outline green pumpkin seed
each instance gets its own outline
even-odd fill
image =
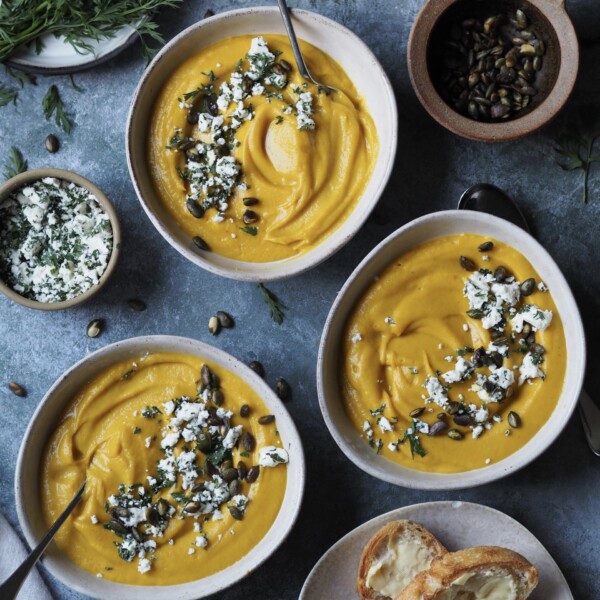
[[[259,199],[252,197],[244,197],[243,202],[244,206],[248,207],[253,206],[259,203]]]
[[[248,417],[250,413],[250,409],[249,405],[245,404],[243,405],[242,405],[239,412],[240,416],[244,418]]]
[[[237,466],[238,476],[240,480],[244,480],[247,476],[248,470],[244,462],[240,460],[237,464]]]
[[[509,425],[513,428],[519,428],[521,425],[521,419],[517,412],[511,411],[510,411],[508,415],[508,419]]]
[[[470,317],[474,319],[482,319],[485,315],[486,314],[482,311],[484,310],[476,309],[471,309],[465,312]]]
[[[229,484],[229,493],[231,497],[233,497],[239,494],[241,490],[241,483],[239,479],[233,479]]]
[[[209,247],[205,241],[199,236],[194,236],[192,239],[193,243],[201,250],[205,251],[209,251]]]
[[[219,320],[217,316],[212,316],[209,320],[208,325],[208,329],[210,333],[214,336],[218,334],[220,330],[220,324]]]
[[[424,407],[419,407],[410,411],[409,416],[412,418],[417,418],[421,416],[424,413],[425,409]]]
[[[276,391],[277,395],[281,400],[285,400],[289,399],[291,393],[291,389],[289,385],[285,379],[279,378],[276,382]]]
[[[102,319],[93,319],[88,325],[86,331],[87,336],[91,338],[95,338],[95,337],[99,336],[102,331],[104,323]]]
[[[105,526],[109,529],[118,534],[125,535],[129,533],[128,529],[120,522],[115,519],[113,519]]]
[[[448,426],[446,422],[441,420],[438,420],[430,426],[428,435],[431,436],[435,436],[441,434]]]
[[[259,465],[254,465],[247,471],[246,480],[248,483],[252,483],[256,481],[260,473],[260,469]]]
[[[244,448],[247,452],[252,452],[254,449],[256,445],[256,441],[254,437],[250,432],[246,432],[242,437],[242,444]]]
[[[235,468],[231,467],[222,471],[221,476],[228,483],[238,478],[238,470]]]
[[[216,315],[218,319],[221,326],[221,327],[226,328],[231,328],[234,326],[234,322],[232,317],[227,313],[223,311],[218,311]]]
[[[258,217],[257,213],[252,210],[246,210],[244,213],[242,218],[244,223],[248,225],[248,224],[252,224],[257,222],[258,221]]]
[[[520,290],[521,296],[528,296],[532,294],[536,286],[536,282],[534,278],[529,278],[524,281],[521,285]]]
[[[223,392],[219,389],[212,391],[211,399],[214,404],[219,407],[223,405],[224,401],[224,396]]]
[[[60,144],[58,139],[55,135],[51,134],[49,135],[48,135],[45,141],[45,145],[46,149],[49,153],[56,153],[59,149]]]
[[[244,513],[238,508],[234,506],[229,506],[228,504],[228,509],[232,517],[237,520],[241,521],[244,517]]]
[[[492,241],[486,241],[478,246],[478,250],[482,252],[487,252],[493,249],[494,245]]]
[[[447,433],[448,437],[454,440],[461,440],[465,437],[464,436],[461,432],[455,429],[449,429]]]
[[[262,425],[266,425],[274,422],[276,420],[275,419],[274,415],[263,415],[265,416],[261,416],[258,420],[258,423]]]
[[[156,507],[157,511],[161,517],[163,517],[167,516],[170,512],[172,507],[171,506],[169,502],[165,499],[160,499],[157,503]]]
[[[183,512],[190,514],[195,514],[199,512],[201,508],[201,503],[194,501],[190,501],[192,502],[187,503],[183,509]],[[206,464],[211,464],[208,460]]]

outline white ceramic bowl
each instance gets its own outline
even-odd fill
[[[339,294],[328,315],[320,345],[317,369],[319,403],[326,423],[337,444],[350,460],[367,473],[388,482],[410,488],[429,490],[447,490],[473,487],[499,479],[523,467],[540,455],[559,435],[567,423],[576,405],[583,383],[586,356],[584,332],[579,311],[567,282],[551,256],[533,237],[520,228],[502,219],[474,211],[452,210],[432,214],[416,219],[394,232],[371,251],[350,276]],[[540,430],[525,446],[501,461],[482,468],[457,474],[428,473],[407,468],[376,454],[358,434],[346,414],[342,402],[339,383],[340,346],[345,324],[351,312],[375,276],[382,272],[389,263],[414,246],[437,237],[460,233],[472,233],[494,238],[511,245],[527,258],[551,291],[566,333],[567,365],[564,385],[556,409]]]
[[[245,262],[198,250],[188,235],[180,229],[160,202],[150,179],[147,164],[147,133],[151,112],[160,89],[176,67],[191,55],[220,40],[237,35],[268,33],[286,34],[278,8],[272,7],[261,7],[229,11],[201,21],[183,31],[162,49],[145,72],[134,94],[127,123],[126,146],[130,174],[139,199],[150,220],[165,239],[188,260],[218,275],[244,281],[268,281],[292,276],[312,268],[335,253],[356,234],[374,208],[383,192],[392,170],[397,147],[397,106],[390,82],[374,54],[356,35],[341,25],[325,17],[307,11],[294,9],[293,21],[298,36],[324,51],[339,63],[353,81],[358,91],[365,99],[376,127],[380,145],[379,155],[372,176],[364,193],[351,215],[334,233],[313,250],[294,258],[264,263]]]
[[[77,566],[55,546],[51,545],[44,555],[43,563],[54,576],[73,589],[95,598],[117,600],[146,600],[150,596],[155,600],[190,600],[204,597],[217,592],[242,579],[273,554],[292,529],[300,509],[305,484],[305,464],[301,442],[294,423],[282,403],[262,379],[248,367],[230,355],[213,347],[191,339],[171,336],[149,336],[129,339],[108,346],[87,356],[64,373],[54,384],[43,398],[28,427],[21,446],[16,466],[15,491],[17,513],[22,530],[30,546],[35,546],[47,529],[40,508],[39,473],[41,457],[48,439],[75,394],[95,375],[117,361],[138,356],[146,351],[187,353],[205,358],[236,374],[249,384],[263,400],[277,420],[278,429],[290,457],[286,490],[281,510],[265,537],[242,559],[225,569],[206,578],[177,585],[152,587],[125,585],[98,578]]]

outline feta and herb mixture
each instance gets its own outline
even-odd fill
[[[214,209],[213,222],[223,222],[227,217],[227,212],[234,195],[245,192],[250,188],[245,181],[242,166],[232,153],[241,144],[235,135],[245,122],[252,120],[255,116],[252,99],[258,96],[264,96],[267,102],[281,106],[281,114],[277,116],[277,125],[287,119],[294,119],[298,130],[315,130],[313,96],[307,83],[300,85],[289,85],[289,75],[293,67],[286,60],[278,59],[280,53],[271,51],[262,36],[253,38],[246,56],[238,61],[236,68],[227,81],[219,82],[212,70],[202,74],[206,81],[178,99],[180,108],[187,111],[187,121],[193,128],[188,136],[182,129],[176,128],[166,148],[185,155],[185,164],[178,173],[187,186],[186,206],[190,214],[197,218],[203,218],[208,210]],[[254,210],[249,208],[244,213],[242,230],[251,235],[257,235],[259,216]],[[243,201],[245,207],[255,207],[259,202],[258,198],[246,197]]]
[[[80,295],[98,283],[108,264],[112,250],[113,236],[110,220],[93,194],[84,188],[73,183],[48,177],[23,187],[9,195],[0,205],[0,278],[15,291],[24,297],[41,302],[50,303],[68,300]]]
[[[542,282],[537,283],[533,277],[519,282],[502,265],[493,270],[477,267],[471,259],[461,256],[460,263],[463,269],[471,273],[464,282],[463,294],[468,304],[466,316],[480,321],[483,329],[489,331],[492,339],[487,346],[455,348],[450,354],[440,342],[438,348],[449,365],[448,370],[427,374],[423,380],[422,406],[410,411],[411,424],[399,438],[396,429],[398,417],[386,416],[386,403],[370,411],[371,417],[363,422],[363,434],[377,453],[381,452],[386,438],[388,450],[395,452],[408,440],[412,458],[417,454],[423,458],[428,452],[422,444],[423,436],[436,436],[444,433],[453,440],[461,440],[467,435],[477,440],[495,426],[504,427],[506,436],[521,425],[521,417],[514,411],[508,411],[506,426],[502,415],[510,399],[517,396],[521,387],[538,379],[545,380],[544,363],[545,347],[536,341],[536,332],[543,332],[552,324],[553,312],[537,306],[528,299],[534,292],[545,293],[549,288]],[[470,384],[467,393],[454,393],[453,388],[460,384]],[[426,421],[424,415],[435,412],[434,404],[442,410],[433,420]],[[480,245],[480,252],[493,250],[492,241]],[[356,333],[351,342],[361,343],[362,337]],[[387,325],[396,325],[390,316],[383,320]],[[466,318],[463,331],[469,331],[470,326]],[[505,363],[510,356],[513,365],[510,369]],[[410,373],[419,375],[418,369],[413,368]],[[484,254],[483,261],[489,260],[489,256]]]
[[[258,464],[248,466],[244,461],[256,448],[256,439],[244,424],[235,424],[236,416],[226,408],[226,401],[218,376],[206,365],[202,365],[197,398],[179,397],[157,406],[148,406],[140,412],[144,418],[154,423],[160,434],[144,437],[146,448],[159,447],[163,457],[157,461],[155,472],[147,475],[146,481],[129,484],[122,483],[104,504],[109,519],[103,526],[121,539],[115,543],[119,557],[128,562],[137,561],[138,571],[143,574],[151,571],[153,562],[159,559],[160,547],[156,540],[164,540],[171,545],[175,542],[170,533],[174,520],[193,521],[194,542],[184,550],[186,555],[192,555],[199,551],[210,551],[212,540],[202,526],[213,521],[221,521],[228,515],[240,522],[251,512],[252,485],[260,476],[260,468],[273,468],[287,463],[289,459],[287,451],[279,446],[269,445],[258,449]],[[239,410],[242,423],[251,417],[246,404]],[[261,424],[273,423],[273,415],[264,415],[257,420]],[[131,435],[144,435],[142,428],[135,427]],[[136,377],[135,366],[124,378]],[[234,452],[243,458],[233,465]]]

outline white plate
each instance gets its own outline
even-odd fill
[[[113,37],[99,41],[87,40],[93,48],[93,52],[79,53],[62,37],[56,37],[52,34],[48,34],[41,37],[44,46],[39,55],[35,51],[35,43],[22,47],[6,61],[11,66],[30,72],[49,74],[69,73],[83,70],[110,59],[136,39],[137,33],[133,27],[126,26],[119,29]]]
[[[408,519],[418,522],[428,529],[451,551],[474,546],[491,545],[506,547],[523,555],[538,569],[540,583],[529,599],[534,600],[573,600],[573,596],[565,579],[557,564],[538,540],[522,525],[504,513],[482,505],[471,503],[441,501],[413,505],[392,511],[371,520],[350,532],[327,551],[311,571],[302,589],[299,600],[325,599],[330,600],[350,600],[359,598],[355,588],[359,558],[366,543],[379,529],[389,522],[398,519]]]

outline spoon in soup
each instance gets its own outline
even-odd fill
[[[71,501],[42,539],[29,555],[7,580],[0,585],[0,598],[3,600],[15,600],[20,590],[31,570],[42,555],[56,533],[77,505],[81,499],[85,489],[86,481],[82,485]]]
[[[290,10],[287,4],[286,0],[278,0],[278,3],[281,14],[292,48],[297,66],[301,76],[306,80],[311,82],[316,85],[327,94],[337,91],[336,89],[331,86],[322,83],[316,80],[310,73],[307,67],[302,54],[291,18]]]
[[[501,189],[491,184],[477,184],[467,189],[462,195],[458,204],[458,209],[474,210],[491,214],[510,221],[530,233],[530,229],[527,220],[518,205]],[[590,397],[585,390],[582,390],[579,399],[579,411],[588,444],[593,453],[600,457],[600,409]]]

